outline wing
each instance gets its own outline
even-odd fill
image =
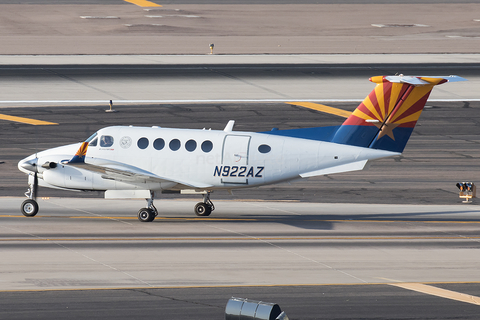
[[[173,182],[178,184],[177,188],[182,189],[187,188],[192,189],[203,189],[211,187],[213,186],[211,185],[199,182],[185,181],[159,176],[155,174],[137,167],[125,164],[120,162],[104,159],[86,157],[86,152],[88,147],[88,143],[84,142],[76,154],[70,161],[61,164],[71,166],[98,173],[100,173],[104,179],[108,179],[130,183],[142,183],[151,182],[158,183]]]

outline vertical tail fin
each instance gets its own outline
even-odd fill
[[[333,138],[332,142],[397,152],[402,152],[418,120],[433,87],[446,82],[466,81],[465,79],[457,76],[429,77],[416,77],[399,75],[401,76],[379,76],[370,78],[371,81],[377,84],[375,88],[340,127]]]

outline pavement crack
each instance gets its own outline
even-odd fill
[[[149,296],[161,298],[173,301],[188,303],[190,304],[202,306],[212,307],[220,309],[221,309],[225,308],[215,305],[188,300],[176,298],[171,296],[163,295],[148,291],[148,289],[143,289],[145,290],[139,289],[126,289],[130,291],[142,293]]]

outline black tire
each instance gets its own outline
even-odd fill
[[[32,217],[36,215],[38,213],[39,209],[38,203],[35,200],[29,199],[23,202],[21,206],[21,211],[24,216],[28,217]]]
[[[140,209],[137,216],[138,216],[138,220],[142,222],[150,222],[154,220],[155,218],[155,212],[152,210],[147,208],[144,208]]]
[[[208,216],[210,215],[212,211],[212,207],[206,203],[200,202],[195,205],[194,211],[197,216],[204,216],[202,217]]]

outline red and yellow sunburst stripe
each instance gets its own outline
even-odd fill
[[[76,153],[75,156],[79,157],[83,157],[87,155],[86,154],[88,147],[88,142],[83,142],[81,146]]]
[[[388,123],[392,123],[402,127],[413,127],[419,118],[429,94],[436,83],[420,86],[416,86],[408,92],[407,91],[411,85],[402,83],[380,82],[375,88],[364,100],[348,119],[345,121],[344,125],[358,125],[369,126],[383,123],[388,119]],[[404,98],[404,101],[399,101]]]

